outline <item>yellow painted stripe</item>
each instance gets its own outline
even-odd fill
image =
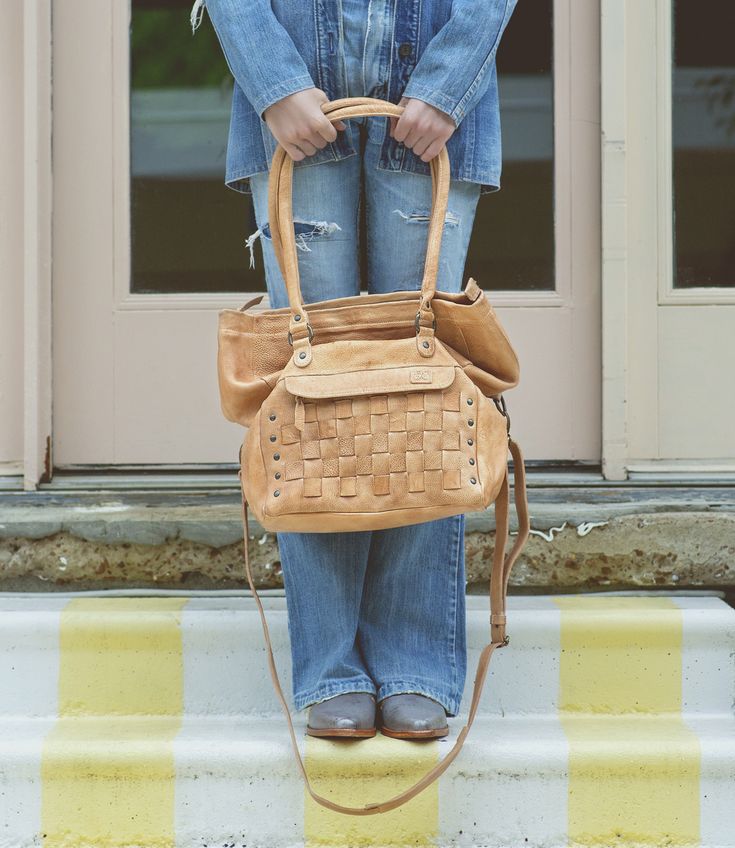
[[[569,743],[568,796],[568,845],[632,846],[640,843],[671,846],[700,844],[699,796],[701,755],[698,737],[682,720],[682,612],[670,598],[573,596],[553,598],[561,611],[559,715]]]
[[[174,799],[175,779],[172,742],[180,727],[183,710],[183,662],[180,617],[187,598],[75,598],[66,605],[60,617],[59,719],[44,740],[42,763],[42,823],[45,847],[74,848],[85,845],[114,846],[144,845],[148,848],[172,848],[174,844]]]
[[[353,806],[362,806],[369,802],[386,800],[413,784],[438,761],[438,744],[436,740],[417,741],[394,739],[384,736],[379,731],[374,738],[338,740],[306,736],[305,765],[314,790],[337,803]],[[410,845],[419,848],[435,848],[439,825],[438,780],[431,785],[401,807],[386,812],[368,816],[350,816],[332,811],[315,802],[305,789],[305,818],[304,831],[306,848],[318,846],[376,846]]]

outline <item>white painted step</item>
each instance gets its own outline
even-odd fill
[[[626,683],[634,670],[660,684],[663,671],[641,662],[639,642],[646,645],[651,661],[680,651],[682,665],[669,668],[686,682],[682,706],[687,712],[728,712],[735,701],[735,611],[717,597],[697,596],[509,596],[507,603],[509,645],[494,651],[480,709],[483,714],[554,714],[559,708],[562,630],[590,635],[589,649],[604,657],[599,666],[601,675],[617,675]],[[184,713],[202,714],[281,715],[281,707],[271,681],[261,623],[254,600],[247,597],[183,597],[180,623],[185,681]],[[62,611],[69,608],[70,599],[40,594],[30,606],[27,597],[0,597],[0,714],[57,715],[57,694],[55,688],[59,650],[59,631]],[[88,616],[91,639],[100,621],[125,644],[136,629],[150,627],[150,619],[140,615],[140,608],[154,615],[160,604],[156,597],[125,598],[132,606],[105,614],[83,607],[87,599],[80,598],[77,615]],[[262,597],[283,691],[291,699],[291,666],[285,597]],[[486,597],[467,596],[468,670],[462,707],[468,709],[478,655],[489,639],[489,602]],[[573,609],[563,612],[559,604],[572,603]],[[647,643],[655,633],[655,648]],[[83,649],[75,644],[66,653]]]
[[[735,611],[716,597],[508,597],[508,646],[494,652],[479,715],[458,758],[432,786],[400,809],[379,815],[350,818],[321,808],[306,793],[292,753],[286,722],[271,689],[258,614],[250,598],[143,598],[69,599],[47,596],[0,599],[0,848],[35,846],[259,846],[373,845],[494,846],[627,846],[700,845],[709,848],[735,848],[732,812],[735,808]],[[359,741],[314,739],[305,735],[306,710],[294,715],[300,749],[317,790],[344,804],[360,805],[396,795],[447,753],[467,715],[451,718],[449,738],[415,743],[381,736]],[[265,599],[283,682],[289,692],[290,671],[284,598]],[[488,598],[469,597],[469,690],[477,654],[487,638]]]
[[[499,846],[518,845],[565,847],[569,833],[570,743],[562,723],[554,718],[484,716],[477,718],[465,747],[447,772],[435,784],[400,810],[377,816],[350,819],[317,806],[305,793],[282,722],[276,719],[196,718],[185,719],[171,749],[176,771],[172,811],[176,846],[229,845],[287,846],[314,844],[319,828],[329,826],[364,834],[390,826],[403,834],[407,845],[427,837],[427,818],[435,845]],[[609,804],[608,819],[616,817],[629,843],[631,832],[625,825],[639,815],[648,829],[649,845],[667,845],[666,838],[681,839],[686,831],[669,831],[672,821],[669,807],[661,808],[655,794],[676,776],[680,786],[672,791],[685,811],[683,826],[695,822],[696,844],[723,848],[733,846],[732,827],[735,725],[725,717],[702,718],[692,721],[596,718],[591,723],[584,749],[591,773],[571,780],[580,794],[599,794],[599,805]],[[306,719],[304,714],[295,720],[301,750],[317,789],[339,802],[358,805],[392,796],[420,776],[413,749],[419,748],[424,771],[448,750],[452,740],[412,743],[382,737],[348,743],[312,739],[304,734]],[[14,803],[3,797],[4,846],[29,846],[42,815],[36,767],[43,732],[52,729],[46,720],[35,727],[21,721],[9,723],[0,739],[4,767],[12,767]],[[144,720],[130,720],[129,735],[122,746],[92,738],[68,753],[66,768],[98,762],[97,782],[106,779],[105,768],[125,760],[128,773],[136,759],[141,772],[148,772],[153,793],[158,776],[147,761],[158,751]],[[605,776],[603,766],[617,759],[615,779],[627,784],[627,791]],[[68,794],[77,799],[91,794],[82,777]],[[642,793],[641,768],[645,770],[651,791]],[[672,759],[680,767],[677,775],[670,773]],[[95,833],[79,828],[82,835],[93,840]],[[666,755],[659,749],[666,738]],[[390,771],[394,779],[381,778]]]

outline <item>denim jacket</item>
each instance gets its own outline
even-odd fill
[[[447,142],[452,178],[481,184],[481,194],[500,190],[501,158],[501,134],[496,57],[499,41],[518,0],[395,0],[393,39],[384,46],[385,86],[375,95],[397,104],[402,96],[423,100],[450,116],[457,128]],[[315,86],[323,90],[331,101],[347,96],[342,42],[341,1],[335,0],[196,0],[190,14],[193,33],[198,28],[205,5],[234,81],[226,161],[225,185],[235,190],[250,194],[248,175],[267,170],[277,142],[262,116],[267,107],[288,95]],[[429,166],[409,148],[390,137],[388,120],[377,168],[429,174]],[[338,133],[337,139],[296,163],[295,167],[344,158],[356,152],[347,133]]]

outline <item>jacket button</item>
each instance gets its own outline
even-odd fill
[[[399,49],[399,55],[401,58],[405,58],[411,55],[412,51],[412,46],[409,42],[405,42],[400,44]]]

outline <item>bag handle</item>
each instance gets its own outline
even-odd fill
[[[353,815],[368,815],[385,812],[400,806],[418,794],[444,772],[459,753],[475,717],[492,653],[498,647],[508,644],[509,639],[505,632],[506,617],[505,602],[510,571],[528,536],[530,526],[526,493],[525,468],[520,447],[508,436],[508,443],[514,462],[514,497],[519,526],[518,535],[509,553],[505,557],[505,549],[509,532],[509,475],[507,465],[501,488],[495,502],[496,532],[490,583],[490,606],[491,642],[484,647],[479,657],[467,724],[462,728],[454,745],[441,761],[410,787],[387,800],[367,804],[363,807],[351,807],[338,804],[315,792],[310,783],[299,749],[288,705],[282,690],[276,667],[267,623],[263,607],[254,584],[249,561],[248,542],[249,535],[247,505],[242,485],[242,467],[238,474],[240,478],[244,527],[244,557],[248,583],[258,606],[266,643],[271,677],[288,723],[293,748],[299,768],[311,797],[319,804],[336,812]]]
[[[285,282],[291,313],[289,325],[289,341],[294,347],[294,360],[299,366],[307,365],[311,359],[309,346],[314,335],[302,299],[293,220],[292,198],[293,160],[279,143],[273,154],[269,176],[268,214],[274,251]],[[420,302],[415,321],[419,351],[424,357],[433,355],[435,319],[431,304],[436,289],[441,243],[447,206],[450,181],[450,162],[444,146],[438,155],[429,161],[432,180],[432,202]],[[322,103],[320,108],[331,122],[362,116],[400,116],[405,108],[381,99],[368,97],[348,97]]]

